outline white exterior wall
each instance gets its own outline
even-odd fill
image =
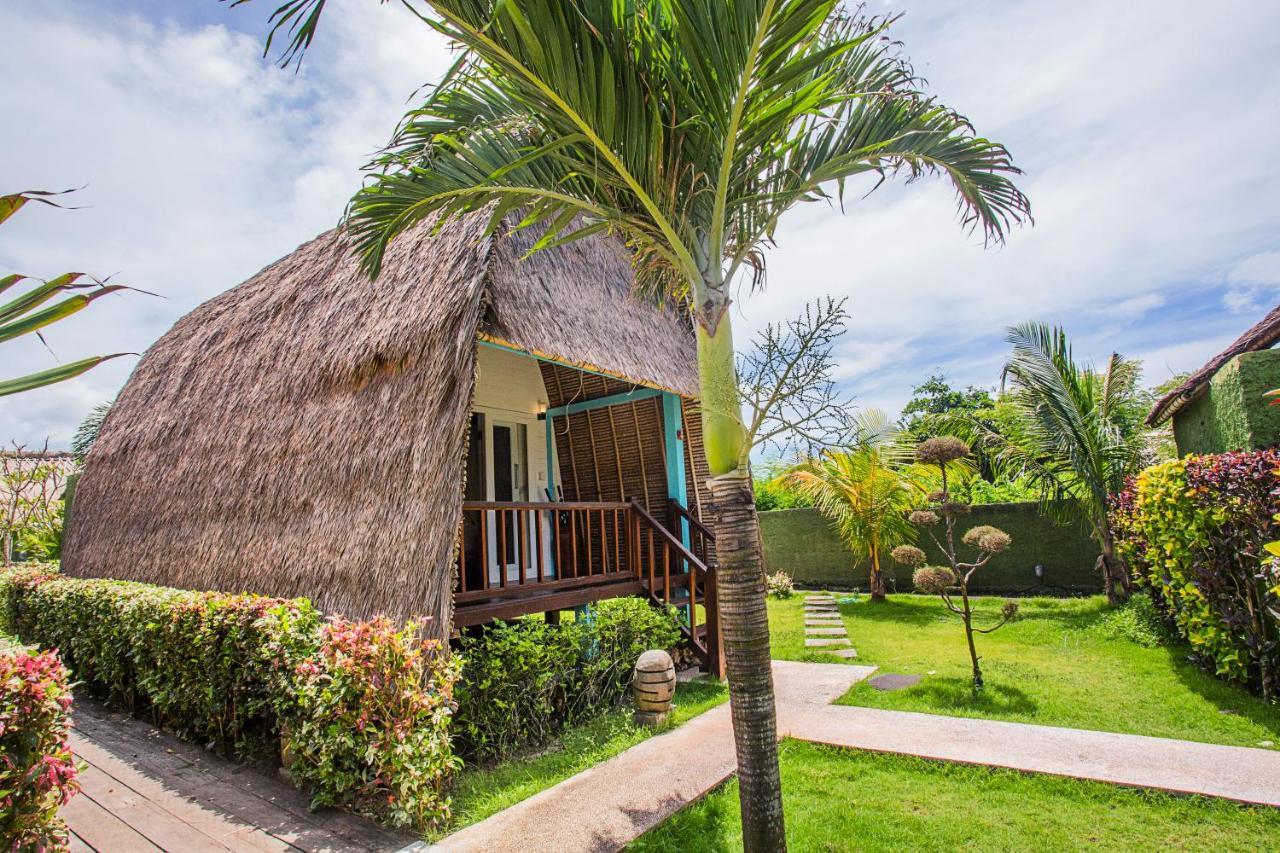
[[[538,415],[547,409],[548,399],[538,362],[535,358],[480,343],[477,347],[477,376],[472,411],[486,415],[486,446],[492,447],[490,425],[494,420],[525,425],[527,450],[527,480],[524,484],[530,501],[545,502],[548,482],[548,459],[545,421],[538,419]],[[486,461],[487,474],[486,497],[493,500],[491,459]],[[543,543],[548,555],[551,539],[548,526],[544,523]],[[497,581],[496,563],[490,570],[492,583]],[[491,544],[489,553],[496,555],[497,547]],[[518,576],[518,571],[509,572],[509,580]],[[529,551],[532,559],[533,546],[531,537]]]

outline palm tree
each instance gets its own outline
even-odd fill
[[[1131,592],[1128,572],[1116,551],[1108,514],[1108,497],[1123,488],[1126,477],[1140,469],[1144,448],[1143,437],[1132,415],[1139,393],[1140,364],[1113,352],[1103,372],[1075,362],[1065,330],[1038,323],[1028,323],[1009,328],[1007,339],[1014,349],[1003,370],[1003,382],[1013,391],[1008,397],[1018,415],[1018,428],[1013,440],[977,426],[977,433],[1011,476],[1026,475],[1039,488],[1045,501],[1083,519],[1100,549],[1099,564],[1103,571],[1108,599],[1114,604],[1126,600]]]
[[[371,274],[376,274],[385,248],[398,233],[424,219],[487,210],[494,226],[506,216],[542,231],[539,249],[603,231],[622,239],[632,254],[637,292],[657,300],[681,299],[695,319],[704,439],[716,514],[718,580],[747,851],[785,849],[764,581],[747,459],[751,441],[740,414],[729,304],[741,281],[762,285],[766,255],[782,214],[799,202],[842,196],[847,179],[864,176],[943,174],[956,189],[963,225],[999,242],[1012,225],[1029,217],[1029,202],[1009,179],[1017,171],[1005,147],[978,136],[963,117],[923,94],[913,69],[885,34],[893,20],[854,18],[835,0],[429,0],[434,13],[421,20],[462,48],[457,61],[421,107],[410,113],[374,166],[373,178],[352,201],[349,224]],[[324,0],[291,0],[276,10],[275,21],[290,36],[286,63],[310,43]]]
[[[882,413],[872,410],[859,419],[858,429],[859,441],[847,450],[826,452],[797,466],[784,475],[787,484],[812,501],[815,507],[834,522],[841,537],[852,550],[866,556],[870,565],[869,588],[872,601],[884,601],[886,596],[881,559],[895,548],[916,541],[916,527],[908,521],[908,514],[930,490],[922,471],[910,463],[911,448],[904,434],[890,428],[888,418]]]

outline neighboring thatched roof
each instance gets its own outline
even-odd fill
[[[483,216],[452,222],[434,237],[426,222],[393,242],[376,283],[365,278],[340,231],[329,231],[178,321],[143,357],[107,418],[80,481],[64,547],[64,570],[75,576],[107,576],[192,588],[312,597],[321,608],[355,617],[381,612],[398,617],[428,614],[442,634],[451,610],[452,553],[460,518],[465,436],[475,379],[475,343],[478,333],[559,360],[691,395],[696,389],[694,344],[688,323],[675,314],[637,305],[629,296],[630,270],[620,249],[601,236],[519,260],[529,238],[502,233],[483,239]]]
[[[1175,412],[1202,392],[1216,373],[1230,360],[1241,353],[1259,351],[1271,348],[1280,340],[1280,306],[1277,306],[1227,348],[1194,373],[1185,381],[1158,401],[1145,420],[1150,427],[1158,425],[1172,416]]]

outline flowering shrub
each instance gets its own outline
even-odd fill
[[[460,764],[450,749],[449,728],[457,663],[441,651],[439,642],[418,637],[418,626],[411,622],[400,627],[384,617],[362,622],[334,619],[322,628],[319,656],[295,664],[293,690],[280,704],[289,773],[312,792],[314,805],[340,805],[384,819],[396,826],[436,826],[449,816],[448,801],[443,795],[443,785]]]
[[[61,649],[67,666],[91,693],[200,743],[213,743],[244,758],[275,761],[284,745],[293,777],[320,803],[347,806],[403,825],[432,826],[449,812],[441,790],[455,766],[447,736],[456,666],[433,644],[415,639],[414,625],[398,628],[384,618],[364,623],[333,619],[326,623],[308,600],[186,591],[122,581],[72,579],[42,568],[0,572],[0,625],[28,642]]]
[[[553,626],[537,618],[520,619],[508,624],[499,623],[461,640],[462,674],[457,690],[458,707],[454,726],[456,750],[469,758],[486,758],[505,755],[523,746],[543,741],[568,724],[617,703],[626,693],[636,659],[646,650],[672,648],[681,638],[675,613],[657,610],[639,598],[626,598],[601,602],[574,621]]]
[[[257,596],[187,591],[123,581],[67,578],[45,570],[14,570],[1,582],[11,630],[25,641],[61,651],[63,661],[89,693],[201,744],[210,743],[242,758],[259,758],[278,749],[271,703],[276,687],[272,674],[274,647],[280,640],[262,619],[270,607],[285,608],[293,613],[291,624],[304,633],[318,631],[321,615],[304,599],[288,601]]]
[[[792,577],[785,572],[779,571],[766,576],[766,585],[768,594],[774,598],[783,599],[791,597],[794,593],[794,582]]]
[[[1149,588],[1155,604],[1192,648],[1199,660],[1225,680],[1248,686],[1271,698],[1280,697],[1280,576],[1275,559],[1265,549],[1266,543],[1280,536],[1280,525],[1273,516],[1280,507],[1280,450],[1268,450],[1185,457],[1145,469],[1112,502],[1112,520],[1119,550],[1143,584]]]
[[[77,770],[67,741],[69,709],[72,701],[65,670],[55,652],[33,653],[19,647],[0,648],[0,835],[9,850],[65,849],[68,842],[66,829],[57,811],[78,789]]]

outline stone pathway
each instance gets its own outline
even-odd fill
[[[847,659],[856,657],[856,652],[852,647],[834,598],[827,594],[806,595],[804,602],[804,619],[805,647],[827,649],[831,653]]]
[[[773,661],[780,736],[833,745],[1083,778],[1124,785],[1206,795],[1280,807],[1280,752],[1164,739],[830,704],[854,684],[875,672],[875,667],[782,661]],[[453,851],[602,851],[619,849],[729,777],[735,765],[729,707],[724,704],[667,733],[651,738],[619,755],[443,840],[434,849]]]

